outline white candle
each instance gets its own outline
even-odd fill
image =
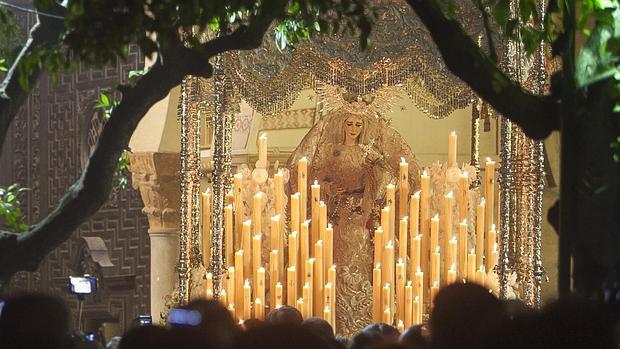
[[[408,164],[403,157],[399,165],[399,219],[401,219],[405,216],[407,216],[407,212],[408,206],[407,200],[409,195],[409,180],[408,176],[409,176]]]
[[[245,280],[245,282],[243,286],[243,299],[244,297],[243,305],[244,303],[243,312],[243,318],[246,319],[250,319],[251,317],[251,289],[250,285],[249,280]]]
[[[254,310],[255,318],[259,320],[264,320],[264,307],[260,297],[257,297],[255,300],[254,306],[255,312]]]
[[[447,263],[449,267],[454,266],[456,272],[457,254],[457,242],[456,238],[453,237],[448,243],[448,252]]]
[[[447,276],[447,284],[451,284],[455,282],[456,282],[456,266],[457,265],[453,264],[452,265],[448,271]]]
[[[244,279],[244,250],[240,250],[235,253],[235,297],[234,299],[236,308],[242,311],[244,308],[244,297],[243,293]]]
[[[404,322],[402,320],[398,320],[397,327],[397,329],[399,333],[403,333],[405,329]]]
[[[476,244],[475,248],[476,256],[476,265],[483,265],[484,251],[485,246],[484,243],[485,227],[484,223],[485,219],[485,200],[481,198],[481,201],[477,208],[476,225]]]
[[[464,279],[466,276],[467,252],[468,248],[467,223],[467,220],[463,220],[459,225],[458,232],[458,272],[459,278]]]
[[[413,313],[415,317],[414,322],[414,324],[420,324],[424,321],[422,320],[423,310],[423,302],[421,298],[416,296],[413,301]]]
[[[232,266],[228,268],[228,272],[227,276],[226,285],[228,300],[229,305],[230,303],[235,304],[237,301],[235,289],[236,289],[236,280],[235,267]]]
[[[427,170],[424,170],[421,176],[420,212],[420,233],[422,234],[421,257],[421,264],[422,270],[428,270],[429,257],[430,253],[434,249],[430,243],[430,234],[429,230],[430,220],[430,198],[431,194],[430,187],[430,177],[427,172]],[[428,284],[429,273],[426,273],[426,278],[425,283]]]
[[[311,186],[311,224],[310,229],[311,227],[310,242],[311,246],[313,246],[319,238],[319,228],[320,224],[319,219],[320,214],[319,210],[320,196],[320,186],[316,180]]]
[[[444,204],[441,219],[442,220],[444,233],[442,241],[442,249],[444,252],[445,260],[443,264],[442,275],[442,281],[445,282],[447,277],[447,273],[449,266],[453,263],[448,263],[447,260],[450,256],[450,252],[448,244],[452,236],[452,209],[454,201],[453,193],[450,192],[444,196]]]
[[[234,239],[233,216],[233,205],[228,205],[224,207],[225,223],[224,227],[225,241],[225,252],[226,262],[228,266],[233,265],[234,261]]]
[[[320,201],[319,204],[319,240],[321,240],[325,241],[325,230],[327,226],[327,208],[326,204],[322,201]]]
[[[274,174],[274,207],[276,215],[284,215],[284,200],[285,196],[284,191],[284,183],[282,171],[278,169],[278,172]]]
[[[493,248],[496,244],[496,228],[494,224],[492,224],[487,234],[486,243],[485,257],[486,267],[487,270],[492,270],[492,269],[494,265],[492,261],[491,254],[493,250]]]
[[[281,235],[280,237],[282,231],[280,226],[281,224],[280,215],[276,215],[271,217],[270,222],[271,220],[270,239],[270,246],[271,250],[282,250],[282,246],[280,246],[281,240],[282,242]]]
[[[414,313],[413,312],[413,291],[412,282],[408,281],[406,286],[405,287],[405,312],[404,325],[408,328],[412,326]]]
[[[279,250],[271,250],[269,257],[269,269],[270,291],[270,305],[273,307],[276,302],[275,287],[279,283],[280,279],[280,269],[278,261],[279,261]]]
[[[409,232],[411,237],[416,237],[419,233],[420,198],[420,191],[418,191],[411,196],[410,200],[409,223]]]
[[[471,250],[467,257],[467,282],[475,282],[476,264],[476,254],[472,248]]]
[[[384,232],[382,227],[378,227],[375,229],[374,236],[374,262],[373,264],[375,265],[382,262],[384,245],[385,245],[385,241]]]
[[[436,215],[431,219],[430,230],[430,247],[432,251],[435,251],[439,245],[439,217],[440,216]]]
[[[295,266],[291,266],[287,268],[287,304],[291,306],[295,306],[297,297],[297,274]]]
[[[420,258],[421,258],[421,234],[412,239],[411,250],[411,255],[410,274],[410,278],[412,281],[417,270],[421,268]]]
[[[297,231],[293,231],[289,236],[289,241],[288,264],[290,266],[297,266],[298,264],[298,256],[299,252],[298,239],[298,233]]]
[[[486,204],[485,209],[485,227],[487,228],[491,227],[494,223],[494,210],[495,202],[494,198],[495,184],[495,162],[488,158],[487,159],[485,165],[485,192],[484,192]]]
[[[255,234],[262,234],[262,208],[263,192],[258,192],[254,195],[253,200],[252,214],[253,232]]]
[[[308,161],[306,157],[302,157],[298,162],[298,174],[297,191],[300,195],[300,217],[299,221],[302,222],[306,220],[307,212],[307,198],[308,200],[307,191],[307,183],[308,165]]]
[[[457,166],[457,136],[454,130],[449,136],[448,145],[448,167]]]
[[[304,284],[305,270],[305,265],[306,261],[309,257],[310,250],[309,233],[309,221],[306,221],[301,224],[300,237],[300,247],[299,264],[299,268],[300,285]]]
[[[252,242],[251,231],[252,220],[247,220],[243,222],[242,237],[242,251],[244,251],[243,256],[243,269],[241,269],[242,273],[242,279],[249,278],[252,271],[251,260],[251,246]],[[242,313],[242,308],[238,304],[237,308]],[[237,271],[239,272],[239,268]]]
[[[492,249],[490,256],[491,256],[490,261],[491,259],[490,267],[489,271],[492,271],[495,266],[497,265],[498,259],[498,247],[497,243],[495,243]]]
[[[391,224],[390,223],[390,208],[387,206],[381,210],[380,218],[381,226],[382,230],[383,228],[384,236],[384,242],[387,241],[391,240],[390,237],[390,232],[389,232]]]
[[[479,269],[476,271],[475,278],[476,283],[480,284],[481,286],[485,286],[485,276],[486,274],[484,265],[481,265]]]
[[[313,295],[313,308],[315,316],[320,316],[321,312],[324,307],[323,302],[324,298],[323,293],[324,282],[323,249],[323,242],[320,240],[315,243],[314,250],[315,254],[314,269],[313,276],[314,274]]]
[[[435,298],[439,290],[439,284],[438,282],[434,282],[431,287],[431,304],[434,304]]]
[[[314,307],[313,290],[314,280],[314,265],[315,259],[311,258],[306,261],[305,272],[306,273],[305,278],[305,285],[308,285],[310,292],[308,297],[304,296],[304,301],[309,310],[309,316],[312,316],[313,311]]]
[[[381,294],[381,282],[382,278],[381,273],[381,266],[379,262],[373,269],[373,294],[372,298],[373,304],[373,322],[377,323],[380,322],[381,316],[382,303]]]
[[[389,223],[390,221],[389,229],[387,232],[388,236],[388,240],[395,240],[395,231],[396,225],[395,227],[396,205],[396,198],[395,196],[396,188],[394,184],[391,183],[386,186],[386,206],[388,206],[390,210],[389,213]]]
[[[390,307],[386,307],[383,313],[383,322],[387,324],[392,325],[393,322],[392,317],[392,313]]]
[[[404,216],[400,221],[399,236],[399,258],[403,260],[403,261],[407,260],[408,252],[408,245],[407,247],[408,239],[408,217]]]
[[[274,309],[276,309],[282,306],[283,304],[283,287],[281,283],[279,281],[277,284],[276,282],[275,293],[275,305]]]
[[[404,319],[405,315],[405,305],[403,301],[405,297],[405,289],[406,279],[405,268],[405,264],[403,260],[399,259],[398,263],[396,265],[396,299],[398,300],[397,307],[397,312],[396,314],[398,319]]]
[[[258,160],[262,162],[261,163],[266,165],[267,159],[267,137],[265,133],[263,133],[259,136],[258,143]]]
[[[325,235],[324,257],[324,261],[326,270],[330,268],[333,264],[333,228],[331,224],[328,224],[328,227],[326,228]]]
[[[262,264],[261,247],[262,242],[260,233],[258,234],[253,236],[252,243],[252,270],[254,274],[254,276],[253,280],[256,280],[256,273],[258,269],[259,268],[260,268]]]
[[[257,270],[257,277],[255,280],[255,290],[254,294],[263,301],[265,298],[265,277],[266,273],[264,267],[259,267]]]
[[[213,289],[213,277],[211,272],[207,272],[206,275],[206,288],[208,288]]]
[[[419,318],[417,323],[421,323],[421,316],[424,308],[423,306],[424,304],[423,299],[424,301],[424,296],[426,292],[425,289],[426,285],[424,283],[424,274],[421,270],[416,273],[416,278],[414,282],[414,297],[419,300],[420,310]]]
[[[458,185],[457,197],[458,205],[458,216],[459,222],[467,218],[468,206],[468,199],[467,195],[469,188],[469,177],[467,171],[463,171],[459,176]]]
[[[244,215],[244,207],[242,193],[242,189],[243,175],[240,173],[236,173],[233,178],[234,212],[235,233],[234,238],[234,247],[235,251],[242,248],[241,243],[241,235],[243,227]]]
[[[431,257],[431,284],[435,283],[439,284],[440,278],[440,250],[439,246],[437,246]]]
[[[300,227],[300,193],[296,193],[291,195],[291,204],[290,206],[291,214],[290,218],[291,224],[290,226],[291,232],[299,231]]]
[[[325,306],[323,312],[323,319],[327,321],[331,326],[331,313],[330,308],[329,306]]]
[[[302,291],[304,303],[303,301],[303,308],[302,315],[304,319],[306,319],[310,317],[312,317],[312,296],[311,287],[309,283],[306,283],[303,287]]]

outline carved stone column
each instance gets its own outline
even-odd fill
[[[178,281],[177,268],[179,249],[179,209],[180,201],[179,174],[180,158],[178,153],[165,153],[141,152],[130,154],[130,169],[132,173],[132,184],[134,188],[139,190],[144,204],[143,212],[147,215],[149,223],[150,249],[150,293],[151,311],[154,321],[158,321],[161,313],[165,308],[164,296],[170,295]]]

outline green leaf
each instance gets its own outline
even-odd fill
[[[143,76],[146,74],[146,70],[130,70],[128,73],[128,78],[134,78]]]
[[[494,6],[492,6],[492,13],[495,19],[501,27],[505,27],[508,22],[510,18],[510,0],[500,0],[495,2]]]
[[[617,66],[619,56],[608,50],[608,43],[612,37],[613,33],[611,29],[605,26],[597,25],[579,53],[577,58],[575,76],[579,88],[608,78],[613,76],[619,72]]]
[[[288,14],[291,15],[296,14],[300,12],[301,6],[299,2],[297,1],[293,1],[289,6],[287,10]]]
[[[108,106],[110,105],[109,98],[105,93],[101,93],[100,96],[100,100],[102,105],[107,107]]]

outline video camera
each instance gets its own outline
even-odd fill
[[[95,276],[86,275],[82,276],[70,276],[69,278],[68,291],[73,294],[80,296],[81,295],[90,295],[96,293],[97,289],[97,279]]]

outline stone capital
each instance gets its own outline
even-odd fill
[[[179,230],[180,186],[179,181],[180,155],[176,153],[137,152],[129,154],[130,162],[129,168],[132,174],[132,186],[140,191],[144,205],[143,212],[147,215],[150,229],[170,229]]]

